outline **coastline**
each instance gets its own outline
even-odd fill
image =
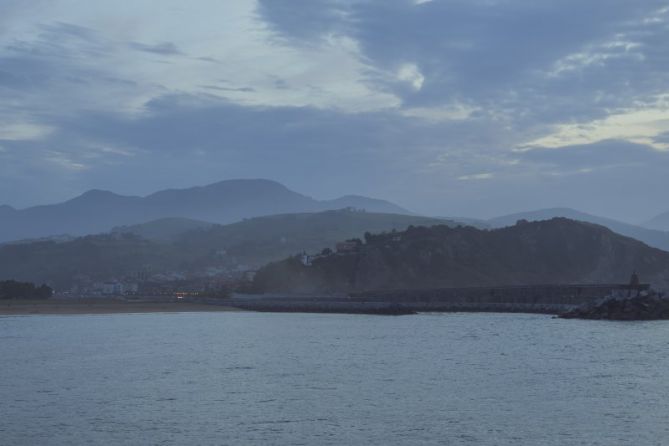
[[[135,302],[123,300],[109,299],[51,299],[49,300],[12,300],[0,301],[0,316],[27,315],[74,315],[97,314],[121,314],[144,313],[200,312],[219,312],[240,311],[240,309],[229,306],[208,304],[192,302],[168,301],[139,301]]]

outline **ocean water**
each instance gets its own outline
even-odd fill
[[[397,317],[348,315],[229,313],[153,314],[0,317],[0,445],[496,445],[669,445],[669,322],[642,322],[636,323],[560,320],[541,315],[497,314],[427,314]]]

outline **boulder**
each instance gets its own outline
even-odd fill
[[[613,320],[650,320],[669,319],[669,297],[657,292],[652,290],[640,292],[637,296],[629,297],[610,296],[591,303],[583,305],[559,315],[560,318],[598,319]]]

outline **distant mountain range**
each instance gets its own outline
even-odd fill
[[[650,246],[669,251],[669,232],[657,230],[625,223],[611,219],[596,216],[568,208],[551,208],[507,215],[491,219],[485,222],[493,228],[498,228],[513,225],[519,220],[538,221],[561,217],[597,224],[606,227],[619,234],[634,238],[645,243]]]
[[[274,181],[249,179],[245,180],[228,180],[200,187],[164,190],[144,197],[118,195],[110,191],[91,190],[71,200],[58,204],[39,206],[18,210],[8,206],[0,206],[0,242],[45,237],[57,234],[67,234],[75,236],[105,232],[117,226],[141,224],[152,220],[168,218],[200,220],[210,223],[226,224],[253,217],[277,214],[311,212],[351,207],[374,212],[409,214],[407,210],[387,201],[351,195],[331,200],[317,200],[293,191]]]
[[[661,230],[665,231],[669,231],[669,212],[665,212],[651,219],[643,224],[646,227],[653,229]]]
[[[307,266],[293,258],[270,264],[258,271],[254,283],[257,292],[291,292],[320,293],[377,290],[427,289],[445,287],[592,283],[626,283],[633,271],[637,271],[642,279],[662,288],[669,286],[669,252],[653,248],[633,239],[619,235],[602,226],[561,218],[535,222],[526,222],[494,230],[481,230],[471,227],[454,227],[440,226],[410,228],[403,232],[366,237],[366,242],[351,252],[320,257]]]
[[[471,226],[481,229],[491,229],[514,225],[519,220],[535,221],[548,220],[553,218],[560,217],[597,224],[606,227],[619,234],[634,238],[645,243],[650,246],[669,251],[669,232],[651,229],[585,213],[569,208],[550,208],[538,210],[511,214],[486,220],[460,217],[439,217],[435,219],[448,220],[453,225],[459,225]],[[123,226],[114,228],[113,232],[129,232],[145,238],[159,240],[168,240],[191,230],[209,227],[212,223],[182,218],[166,218],[136,225]]]
[[[259,179],[221,181],[207,186],[164,190],[144,197],[119,195],[108,191],[92,190],[66,202],[18,210],[6,205],[0,205],[0,244],[20,240],[26,243],[48,239],[62,241],[84,235],[104,233],[110,231],[132,233],[147,239],[159,241],[172,240],[184,233],[197,229],[206,229],[215,224],[228,224],[255,217],[296,213],[313,213],[350,207],[376,213],[412,215],[409,211],[387,201],[352,194],[331,200],[317,200],[289,189],[277,182]],[[447,218],[451,221],[480,228],[497,228],[512,225],[518,220],[536,221],[562,217],[603,225],[620,234],[634,238],[654,247],[669,251],[669,212],[658,216],[640,226],[600,217],[568,208],[551,208],[507,215],[487,220],[467,218]]]

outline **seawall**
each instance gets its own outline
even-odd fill
[[[633,295],[650,287],[646,284],[634,286],[618,284],[576,284],[572,285],[543,285],[521,286],[479,287],[447,288],[420,290],[386,290],[368,291],[350,294],[352,299],[393,303],[400,303],[418,311],[490,311],[546,313],[553,314],[563,312],[607,296],[616,295]]]
[[[385,314],[411,314],[417,312],[510,312],[558,314],[607,296],[621,296],[634,295],[643,290],[648,289],[650,285],[639,285],[633,286],[617,284],[552,285],[485,287],[449,288],[418,290],[381,290],[352,293],[347,296],[297,296],[293,295],[251,296],[238,295],[229,299],[207,301],[207,303],[218,304],[254,311],[277,312],[299,312]]]

